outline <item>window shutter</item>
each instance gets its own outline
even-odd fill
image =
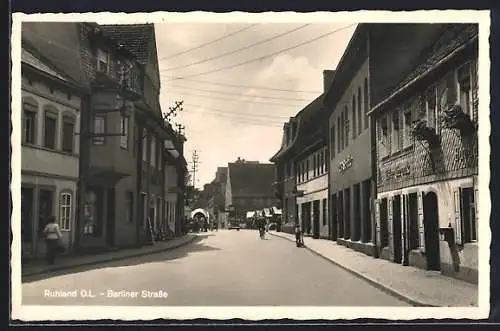
[[[423,203],[423,198],[424,192],[419,192],[417,195],[418,216],[419,239],[419,246],[421,250],[425,251],[425,239],[424,224]]]
[[[402,213],[401,220],[401,238],[402,250],[404,251],[406,250],[408,246],[407,241],[407,225],[406,227],[408,220],[408,195],[404,193],[401,197],[401,215]],[[400,262],[403,263],[403,261]]]
[[[376,199],[375,200],[375,216],[376,234],[376,240],[379,246],[381,246],[381,240],[380,221],[380,200]]]
[[[453,194],[454,194],[455,217],[455,238],[456,244],[462,245],[461,244],[463,243],[462,236],[462,229],[461,208],[461,190],[459,189],[455,189]]]
[[[392,250],[393,246],[393,206],[392,201],[393,203],[393,197],[389,197],[387,200],[388,206],[387,205],[388,215],[387,229],[388,237],[388,245]]]

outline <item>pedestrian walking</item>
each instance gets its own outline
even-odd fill
[[[61,242],[62,234],[54,216],[48,217],[48,222],[45,227],[43,232],[45,236],[45,238],[47,249],[47,259],[49,264],[55,264],[56,254],[60,251],[64,249],[64,247]]]
[[[299,224],[296,224],[295,227],[295,233],[296,243],[297,247],[303,247],[304,245],[303,235],[303,231],[301,229]]]

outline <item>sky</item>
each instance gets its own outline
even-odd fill
[[[185,126],[185,156],[191,170],[192,153],[196,150],[199,156],[199,162],[195,186],[200,188],[214,179],[217,167],[223,167],[240,157],[246,160],[270,163],[269,159],[279,150],[282,140],[284,123],[323,92],[323,70],[335,70],[356,27],[352,23],[318,24],[264,23],[259,24],[221,23],[156,23],[155,28],[161,83],[160,102],[164,113],[178,101],[183,100],[183,109],[171,121]]]

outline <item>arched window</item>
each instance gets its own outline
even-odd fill
[[[70,230],[71,228],[72,210],[72,196],[71,192],[62,192],[60,198],[60,203],[59,224],[61,229],[64,230]]]

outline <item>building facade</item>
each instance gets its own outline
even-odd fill
[[[261,163],[254,161],[247,161],[239,158],[236,162],[228,164],[226,191],[225,194],[225,204],[228,209],[228,222],[233,222],[242,223],[246,222],[246,215],[247,211],[261,210],[266,207],[273,206],[276,202],[273,184],[275,180],[274,165]]]
[[[455,24],[447,27],[434,42],[433,46],[412,71],[389,95],[372,109],[371,114],[376,124],[377,186],[376,214],[378,239],[381,257],[399,263],[434,270],[466,280],[477,282],[478,237],[477,226],[477,186],[478,164],[477,125],[478,102],[477,61],[478,52],[477,25],[469,24]]]
[[[22,106],[22,128],[21,165],[21,220],[22,258],[29,258],[45,254],[46,250],[43,232],[49,216],[56,217],[63,235],[62,240],[67,247],[73,248],[76,212],[77,188],[79,169],[79,141],[81,102],[81,96],[86,93],[81,86],[68,76],[55,68],[51,62],[38,52],[27,42],[23,40],[21,64],[22,84],[21,88]]]
[[[331,237],[341,244],[373,256],[378,256],[376,231],[373,202],[376,196],[375,174],[376,170],[374,141],[375,137],[375,128],[368,115],[372,105],[380,101],[385,94],[396,86],[418,60],[420,54],[428,48],[431,42],[444,28],[444,24],[418,24],[403,23],[399,24],[359,24],[340,61],[330,88],[325,96],[325,106],[330,112],[329,129],[330,175],[329,179],[331,218]],[[398,54],[397,58],[386,60],[390,54]]]
[[[281,231],[289,233],[293,233],[295,224],[298,222],[297,203],[296,202],[297,194],[295,165],[293,161],[292,144],[297,138],[298,118],[293,117],[283,125],[283,132],[282,145],[276,154],[269,160],[275,164],[275,170],[276,182],[274,183],[275,189],[275,196],[279,202],[277,207],[282,209],[282,222]]]
[[[182,148],[183,141],[163,118],[159,102],[160,83],[157,59],[154,29],[152,24],[106,26],[89,23],[28,22],[23,24],[23,35],[43,54],[57,64],[58,68],[83,86],[86,92],[82,98],[79,141],[79,172],[80,182],[77,209],[75,241],[82,250],[132,246],[144,243],[150,233],[149,224],[153,230],[159,230],[166,214],[166,200],[172,201],[170,196],[167,200],[164,148],[166,141],[172,141],[181,157],[172,159],[170,164],[178,168],[179,173],[184,172],[185,164]],[[177,215],[181,214],[182,197],[176,204]],[[183,190],[183,180],[177,182],[178,190]],[[177,230],[180,234],[180,224]]]

